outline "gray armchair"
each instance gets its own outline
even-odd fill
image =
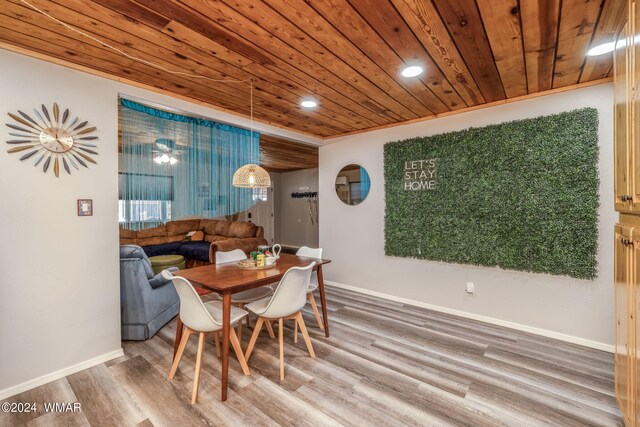
[[[179,297],[172,282],[164,279],[161,274],[154,275],[149,259],[141,247],[136,245],[121,245],[120,250],[120,277],[121,299],[121,322],[122,340],[143,340],[151,338],[158,330],[179,313]],[[169,271],[178,270],[174,266]]]

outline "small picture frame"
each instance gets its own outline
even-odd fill
[[[77,208],[78,216],[92,216],[93,214],[93,203],[92,199],[78,199],[77,202]]]

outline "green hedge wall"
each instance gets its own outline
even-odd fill
[[[594,279],[597,274],[597,230],[599,198],[598,155],[598,114],[594,108],[586,108],[558,114],[448,133],[387,143],[384,148],[385,198],[385,251],[386,255],[486,266],[495,266],[507,269],[569,276],[584,279]],[[405,161],[435,159],[435,188],[431,190],[405,191]]]

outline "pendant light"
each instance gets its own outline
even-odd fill
[[[249,188],[267,188],[271,187],[271,180],[269,174],[265,169],[254,163],[250,163],[239,168],[233,175],[232,184],[234,187]],[[250,102],[251,112],[251,122],[250,137],[253,138],[253,79],[251,79],[251,98]]]
[[[247,164],[238,169],[233,176],[233,187],[252,188],[267,188],[271,186],[270,176],[266,170],[258,165],[254,164]]]

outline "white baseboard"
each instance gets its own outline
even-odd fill
[[[405,304],[428,309],[449,314],[496,325],[551,338],[608,352],[614,353],[614,346],[578,337],[557,332],[512,322],[472,313],[426,303],[396,296],[330,281],[324,280],[325,284],[339,288],[356,292]]]
[[[99,356],[42,376],[33,379],[0,391],[0,401],[23,392],[37,387],[89,368],[124,355],[122,348]]]

